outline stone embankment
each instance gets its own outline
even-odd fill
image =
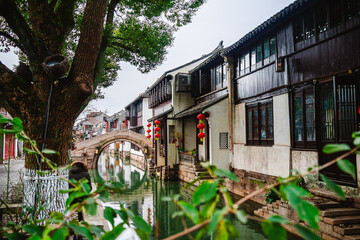
[[[320,223],[319,221],[320,230],[317,232],[320,237],[325,240],[338,240],[342,239],[347,240],[360,240],[360,198],[347,197],[345,201],[342,201],[331,192],[321,189],[310,189],[314,196],[308,200],[320,209]],[[272,215],[277,214],[294,221],[305,226],[305,223],[301,222],[297,216],[296,212],[291,208],[289,204],[278,199],[277,201],[262,207],[254,212],[259,217],[266,218]],[[293,227],[287,227],[288,231],[295,234],[298,234]]]

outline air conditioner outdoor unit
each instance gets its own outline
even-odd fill
[[[175,87],[176,92],[191,92],[191,75],[183,73],[178,73],[177,75],[176,73],[175,79],[176,85],[176,89]]]

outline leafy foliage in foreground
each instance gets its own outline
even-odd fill
[[[237,182],[238,178],[231,171],[220,169],[208,163],[202,163],[202,165],[212,177],[212,180],[202,181],[193,193],[192,201],[188,202],[180,200],[180,195],[168,196],[163,197],[162,201],[173,201],[178,207],[178,211],[172,214],[172,218],[181,217],[184,225],[183,231],[166,239],[174,239],[184,236],[190,236],[191,232],[198,231],[194,239],[200,239],[207,235],[213,235],[215,240],[242,236],[228,218],[232,215],[243,224],[247,223],[249,217],[241,207],[241,204],[255,196],[271,189],[284,201],[288,202],[296,212],[299,218],[306,224],[295,223],[278,215],[273,215],[262,221],[261,225],[264,232],[270,239],[279,240],[286,240],[286,234],[285,226],[293,226],[304,239],[321,239],[313,230],[319,230],[320,211],[307,200],[312,196],[304,187],[299,186],[299,182],[303,177],[308,176],[336,162],[340,169],[354,178],[356,174],[354,165],[344,158],[356,152],[360,144],[360,133],[353,133],[355,148],[351,150],[348,145],[341,144],[337,145],[329,145],[324,148],[324,152],[330,154],[348,151],[325,166],[309,168],[308,172],[303,174],[297,173],[287,178],[278,178],[278,182],[261,188],[234,203],[226,187],[226,182],[230,180]],[[105,232],[103,228],[75,220],[69,221],[71,215],[83,209],[90,215],[95,215],[97,211],[97,199],[105,199],[112,193],[121,193],[124,186],[118,182],[109,182],[99,186],[92,193],[86,179],[78,181],[72,180],[68,181],[75,187],[71,189],[60,191],[64,194],[69,194],[66,204],[66,213],[52,213],[47,219],[37,219],[36,211],[40,211],[43,207],[40,202],[36,209],[26,209],[22,214],[22,223],[9,222],[1,228],[0,236],[10,239],[18,239],[30,235],[30,240],[45,240],[49,239],[64,240],[69,236],[71,231],[88,239],[98,238],[107,240],[114,239],[118,236],[127,228],[134,228],[140,239],[148,239],[151,231],[150,227],[140,216],[136,216],[132,211],[127,209],[121,204],[119,210],[106,207],[103,214],[105,219],[112,225],[112,231]],[[35,142],[29,139],[23,131],[22,122],[19,118],[9,119],[3,118],[0,114],[0,124],[12,124],[12,129],[0,129],[0,133],[15,134],[20,139],[29,143],[31,147],[27,152],[39,155],[39,161],[47,162],[54,172],[60,170],[48,159],[42,154],[58,154],[54,151],[45,148],[41,153],[37,148]],[[345,199],[345,195],[342,188],[323,175],[320,175],[325,184],[341,198]],[[116,225],[114,220],[118,215],[121,219],[121,223]],[[187,226],[184,218],[189,218],[193,226]],[[187,186],[193,185],[201,180],[201,176]],[[225,204],[220,207],[220,200]]]

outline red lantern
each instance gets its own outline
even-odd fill
[[[150,139],[151,137],[151,135],[147,135],[147,138]]]
[[[198,138],[203,138],[207,135],[203,132],[202,132],[198,134]]]
[[[150,123],[148,124],[147,125],[148,128],[152,126],[151,125]]]
[[[201,123],[197,125],[197,128],[200,129],[204,129],[205,127],[206,126],[202,123]]]
[[[156,127],[155,130],[156,131],[160,131],[160,127]]]
[[[156,135],[155,133],[155,138],[159,138],[160,136],[161,135],[157,133]]]
[[[197,117],[198,120],[202,120],[205,119],[205,115],[203,114],[199,114]]]
[[[145,131],[148,133],[150,133],[152,131],[149,129]]]
[[[157,120],[153,123],[158,124],[160,124],[160,122],[161,121]]]

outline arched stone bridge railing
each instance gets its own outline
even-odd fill
[[[77,143],[77,149],[71,152],[72,161],[83,161],[87,165],[89,169],[96,168],[98,155],[95,150],[98,148],[98,153],[100,154],[102,150],[112,143],[119,141],[126,141],[134,144],[138,146],[142,151],[146,160],[150,160],[153,155],[154,150],[153,148],[152,141],[147,139],[143,134],[140,134],[130,130],[115,130],[81,142]]]

